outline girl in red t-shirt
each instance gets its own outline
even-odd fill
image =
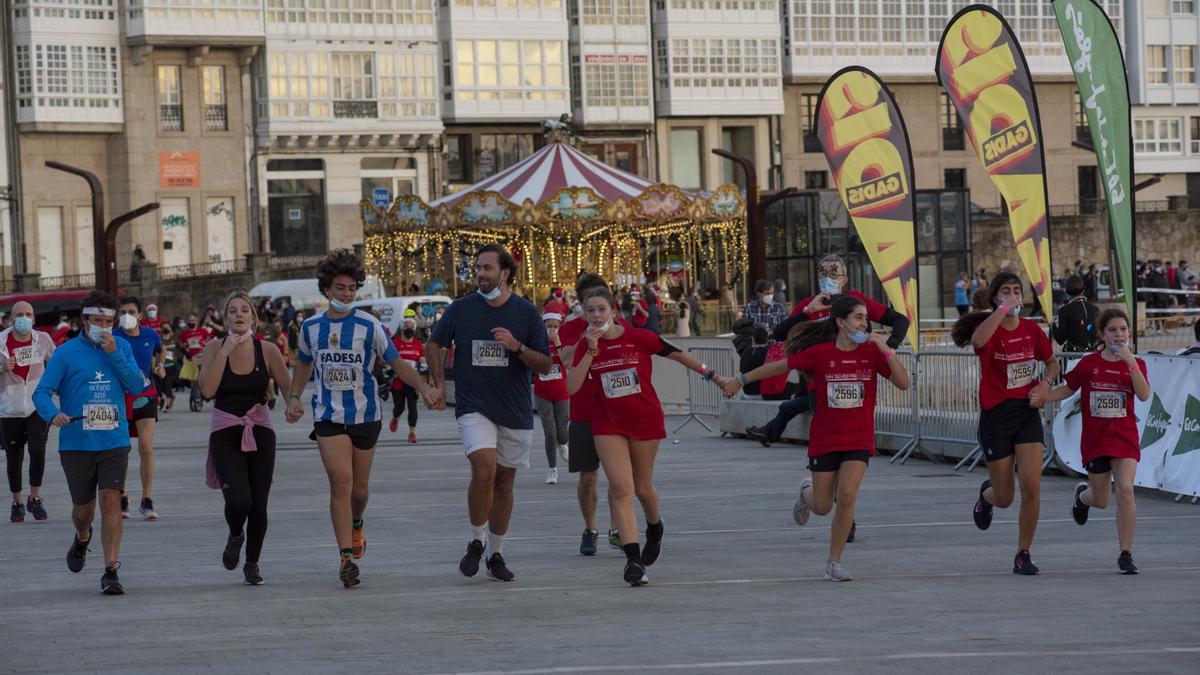
[[[1008,508],[1015,496],[1014,459],[1021,491],[1018,533],[1018,551],[1014,559],[1013,573],[1033,576],[1039,572],[1029,552],[1038,522],[1044,439],[1040,408],[1061,370],[1051,344],[1040,324],[1018,316],[1023,303],[1021,281],[1013,273],[1001,272],[993,278],[987,290],[987,296],[993,309],[969,313],[959,318],[952,328],[951,337],[959,348],[971,344],[980,361],[981,379],[979,394],[981,410],[978,428],[979,444],[987,464],[989,478],[982,482],[973,512],[974,522],[979,529],[986,530],[992,523],[993,507]],[[1044,364],[1046,373],[1040,381],[1035,375],[1039,363]]]
[[[561,342],[558,332],[562,322],[562,315],[554,312],[548,312],[543,315],[543,320],[548,333],[552,364],[550,372],[543,374],[533,373],[533,391],[535,408],[539,415],[543,429],[545,441],[545,452],[549,467],[545,484],[558,484],[557,452],[566,460],[568,456],[568,448],[569,396],[566,385],[565,372],[560,354]]]
[[[726,396],[733,396],[745,384],[784,374],[793,369],[806,372],[813,384],[816,403],[811,425],[808,453],[811,477],[801,480],[800,493],[793,509],[793,516],[797,524],[804,525],[812,513],[825,516],[837,506],[831,525],[831,539],[824,579],[845,582],[852,578],[841,565],[840,558],[853,524],[856,497],[870,457],[874,453],[874,414],[878,376],[885,377],[902,391],[910,386],[908,373],[881,335],[869,333],[868,307],[860,300],[850,296],[837,296],[830,307],[829,318],[800,324],[786,345],[789,356],[786,360],[771,362],[727,382],[723,389]]]
[[[625,327],[615,320],[617,309],[613,296],[607,288],[592,288],[583,294],[584,315],[590,326],[574,352],[567,380],[568,392],[574,394],[581,389],[588,378],[593,380],[594,401],[592,431],[597,452],[609,483],[609,502],[627,561],[624,571],[624,580],[635,587],[649,583],[644,570],[659,558],[664,530],[660,515],[658,494],[653,485],[653,467],[660,440],[666,436],[661,404],[652,385],[652,356],[659,355],[680,363],[720,386],[724,378],[648,330]],[[647,524],[645,550],[640,549],[632,498],[635,493],[642,505]]]
[[[1117,565],[1124,574],[1137,574],[1131,552],[1136,520],[1136,508],[1134,500],[1134,480],[1140,455],[1140,446],[1133,397],[1146,402],[1151,394],[1145,363],[1128,349],[1129,323],[1127,315],[1121,309],[1110,309],[1101,313],[1096,324],[1105,346],[1102,351],[1085,356],[1064,377],[1065,383],[1050,392],[1046,401],[1062,400],[1079,390],[1082,414],[1081,455],[1090,480],[1076,486],[1072,510],[1073,517],[1080,526],[1086,523],[1090,507],[1107,508],[1111,484],[1115,482],[1117,498],[1116,518],[1120,551]]]
[[[417,443],[416,430],[418,416],[417,401],[418,397],[416,389],[407,386],[398,375],[392,382],[393,416],[389,423],[389,431],[397,432],[399,419],[407,404],[408,412],[407,419],[409,430],[408,443]],[[411,318],[405,318],[402,323],[402,330],[391,338],[401,358],[419,372],[426,372],[424,346],[416,337],[416,320]]]

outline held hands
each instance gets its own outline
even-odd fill
[[[1041,409],[1046,402],[1050,391],[1050,386],[1047,382],[1042,381],[1031,390],[1029,394],[1029,402],[1031,407]]]
[[[446,406],[444,388],[437,388],[426,385],[419,391],[425,404],[430,410],[444,410]]]
[[[492,337],[503,346],[506,350],[515,352],[520,349],[521,344],[511,333],[508,329],[496,327],[492,329]]]
[[[740,378],[732,377],[727,378],[721,378],[722,380],[719,386],[726,398],[730,398],[739,392],[742,386]]]
[[[289,398],[286,413],[286,418],[289,423],[296,423],[303,415],[303,407],[299,400],[295,398]]]
[[[809,304],[803,310],[805,314],[811,314],[821,310],[830,305],[830,299],[831,295],[827,292],[822,292],[815,296]]]

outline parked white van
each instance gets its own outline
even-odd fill
[[[418,295],[412,296],[385,297],[376,299],[364,299],[356,301],[352,306],[374,312],[393,336],[400,328],[405,310],[412,308],[416,314],[417,325],[419,329],[426,328],[431,325],[438,309],[448,307],[452,300],[448,295]]]
[[[250,290],[249,295],[257,305],[264,301],[269,301],[272,307],[277,308],[282,300],[287,299],[294,308],[305,310],[325,310],[328,306],[328,300],[319,292],[317,278],[274,281],[261,283]],[[365,282],[358,292],[358,297],[365,299],[381,298],[385,293],[382,282],[375,276],[368,276]]]

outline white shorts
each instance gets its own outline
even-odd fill
[[[458,417],[457,422],[466,455],[485,448],[495,448],[497,457],[497,463],[508,468],[526,468],[530,466],[529,456],[533,430],[513,429],[497,425],[480,413],[473,412]]]

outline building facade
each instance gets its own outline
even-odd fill
[[[16,271],[12,266],[13,258],[10,253],[13,248],[13,230],[14,213],[19,206],[14,181],[18,173],[12,165],[17,138],[14,131],[12,112],[15,108],[9,85],[9,75],[10,57],[8,49],[0,49],[0,281],[0,288],[6,291],[7,280],[15,277]],[[8,22],[11,18],[6,11],[0,14],[0,36],[9,35]]]

